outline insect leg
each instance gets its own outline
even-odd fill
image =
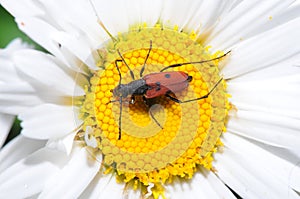
[[[173,101],[177,103],[185,103],[199,100],[203,99],[208,98],[208,97],[215,89],[223,79],[222,77],[214,86],[207,94],[198,98],[190,99],[191,100],[182,101],[172,96],[168,93],[165,94],[166,97]]]
[[[121,132],[122,126],[121,128],[122,122],[122,95],[119,100],[120,106],[119,122],[119,135],[118,140],[122,139],[121,138]]]
[[[120,105],[120,109],[119,120],[119,133],[118,140],[122,139],[121,138],[121,132],[122,116],[122,96],[120,96],[119,101],[118,99]],[[115,60],[115,63],[117,70],[119,74],[120,79],[119,81],[119,85],[121,85],[122,76],[120,70],[118,66],[118,62],[122,61],[121,62],[123,61],[121,60]],[[118,100],[114,100],[112,101],[108,102],[111,103],[116,101]]]
[[[133,80],[135,80],[134,74],[132,70],[131,70],[129,66],[126,62],[122,55],[121,54],[119,50],[117,51],[122,60],[123,61],[130,72],[130,74]]]
[[[148,108],[148,109],[151,117],[160,128],[163,129],[163,128],[154,116],[153,112],[151,110],[151,106],[149,102],[148,104],[148,100],[144,97],[146,96],[143,96],[143,100],[146,106],[147,104]]]
[[[135,102],[135,98],[133,97],[129,100],[131,101],[126,101],[128,100],[124,101],[119,99],[112,100],[106,103],[106,105],[111,103],[118,102],[124,103],[122,102],[129,104],[134,104]]]
[[[200,61],[191,62],[179,63],[170,65],[160,70],[160,72],[162,72],[170,68],[180,67],[181,66],[191,64],[200,64],[210,62],[216,60],[217,60],[224,57],[232,51],[228,51],[228,52],[218,57],[212,59]]]
[[[180,100],[172,96],[167,93],[164,95],[171,100],[177,103],[185,103]]]
[[[151,110],[149,106],[149,112],[151,117],[160,128],[163,129],[163,128],[154,116],[153,112]]]
[[[106,105],[112,103],[116,102],[120,102],[120,99],[114,99],[116,100],[112,100],[106,103]],[[128,101],[121,101],[122,103],[125,102],[126,104],[126,102],[130,104],[132,104],[132,100]]]
[[[150,53],[152,49],[152,40],[150,40],[150,46],[146,57],[142,68],[141,67],[140,76],[142,78],[144,70],[145,70],[146,63],[149,57]]]
[[[117,69],[120,79],[119,80],[119,86],[121,83],[122,78],[120,70],[118,66],[118,62],[122,62],[122,60],[115,60],[115,65]]]

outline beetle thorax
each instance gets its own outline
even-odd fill
[[[113,95],[116,97],[124,97],[124,98],[130,95],[141,95],[145,94],[147,87],[146,89],[146,85],[145,80],[141,79],[137,80],[135,80],[127,84],[119,84],[113,91]]]

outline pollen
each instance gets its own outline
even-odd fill
[[[97,148],[102,154],[102,162],[108,172],[116,172],[118,182],[124,182],[130,184],[139,184],[145,187],[152,185],[154,199],[163,194],[162,184],[170,183],[176,178],[190,179],[200,166],[212,171],[213,154],[221,145],[220,136],[224,131],[229,105],[226,92],[226,83],[219,74],[219,65],[223,58],[203,63],[195,63],[219,57],[223,53],[210,54],[208,49],[197,42],[195,33],[178,32],[177,30],[165,29],[156,24],[155,28],[143,27],[125,34],[119,34],[117,38],[107,43],[99,52],[106,52],[99,55],[98,65],[99,69],[91,72],[91,76],[83,105],[80,111],[82,117],[84,129],[88,128],[90,137],[96,140]],[[179,103],[167,97],[162,93],[155,98],[146,100],[132,91],[129,96],[115,95],[112,91],[117,88],[120,82],[124,85],[148,75],[159,73],[161,69],[174,64],[180,64],[165,71],[180,71],[192,76],[192,82],[181,82],[188,85],[185,89],[175,92],[170,91],[171,96],[181,101],[186,101],[202,97],[212,91],[207,98],[184,103]],[[171,76],[168,81],[168,86],[175,81]],[[166,82],[161,79],[157,79],[158,82]],[[140,77],[142,67],[144,71]]]

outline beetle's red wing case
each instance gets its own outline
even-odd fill
[[[189,76],[185,72],[179,71],[171,71],[173,72],[168,72],[152,73],[145,76],[142,78],[146,81],[146,85],[150,87],[147,91],[145,95],[146,98],[152,98],[164,95],[169,91],[174,93],[179,92],[183,90],[188,87],[189,83],[188,84]]]

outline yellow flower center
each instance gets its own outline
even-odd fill
[[[144,185],[153,184],[157,187],[152,189],[160,190],[160,185],[171,182],[174,177],[191,178],[199,165],[212,170],[213,153],[221,143],[219,138],[225,127],[227,112],[229,108],[225,86],[225,82],[219,74],[218,63],[221,59],[199,63],[199,62],[213,59],[224,54],[220,52],[212,55],[196,40],[194,35],[158,27],[133,29],[128,33],[119,35],[114,39],[108,42],[101,48],[97,52],[100,57],[98,61],[99,70],[91,71],[90,84],[86,86],[86,97],[82,103],[80,116],[84,121],[83,133],[88,134],[85,138],[87,145],[91,146],[88,140],[94,140],[93,148],[100,151],[103,155],[103,163],[109,171],[116,171],[119,181]],[[191,77],[191,81],[179,81],[176,75],[181,74],[179,71]],[[131,83],[139,79],[146,80],[139,84],[139,93]],[[171,65],[175,66],[165,70],[164,76],[159,76],[160,70]],[[162,87],[177,88],[176,92],[164,91]],[[184,103],[177,103],[203,97],[209,93],[209,97]],[[150,91],[158,96],[150,99],[146,93]],[[156,82],[156,87],[150,87],[150,80]],[[121,91],[119,83],[126,89]],[[179,73],[166,73],[175,70]],[[144,71],[140,77],[142,67]],[[172,87],[173,82],[177,84]]]

